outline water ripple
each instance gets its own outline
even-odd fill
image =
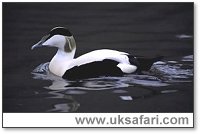
[[[35,79],[39,79],[44,80],[51,81],[50,85],[43,87],[46,89],[51,90],[47,93],[51,96],[47,98],[66,100],[65,103],[61,102],[54,104],[48,112],[73,112],[80,108],[81,103],[77,101],[75,96],[79,95],[88,94],[94,91],[99,90],[111,90],[110,94],[111,93],[117,96],[122,101],[130,102],[134,101],[138,99],[142,99],[154,96],[158,94],[167,94],[174,93],[178,91],[178,89],[174,89],[167,87],[176,84],[186,82],[191,82],[193,79],[193,55],[192,55],[182,57],[177,60],[161,61],[154,63],[149,72],[145,72],[141,75],[132,74],[126,75],[122,77],[101,77],[95,78],[85,79],[74,81],[65,80],[60,77],[56,76],[50,72],[48,67],[50,63],[45,63],[41,64],[32,71],[33,77]],[[126,87],[135,87],[130,90]],[[158,88],[162,86],[164,88]]]
[[[193,55],[188,55],[190,56],[186,56],[182,57],[179,61],[168,61],[163,64],[157,63],[155,63],[152,67],[150,71],[156,76],[165,81],[166,82],[170,83],[183,82],[192,82],[193,80]]]

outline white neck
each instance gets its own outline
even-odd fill
[[[50,62],[49,67],[50,71],[56,75],[62,77],[67,69],[69,69],[69,66],[72,61],[74,57],[76,48],[74,49],[70,52],[66,52],[60,49],[59,48],[56,54],[52,59]]]

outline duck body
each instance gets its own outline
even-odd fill
[[[102,76],[120,76],[124,73],[130,73],[134,72],[137,68],[137,66],[135,65],[131,65],[130,61],[129,60],[128,53],[118,51],[114,50],[104,49],[100,49],[102,50],[95,50],[80,56],[81,57],[74,58],[70,58],[69,60],[70,55],[59,51],[59,49],[57,53],[51,61],[49,67],[50,71],[57,75],[66,79],[70,79],[87,78]],[[137,64],[136,59],[135,60],[135,64]]]
[[[62,77],[68,79],[84,78],[88,78],[102,76],[120,76],[125,73],[134,73],[132,72],[136,71],[137,67],[136,65],[133,65],[129,62],[128,53],[126,53],[114,50],[104,49],[100,49],[102,50],[95,50],[85,54],[77,58],[71,60],[66,61],[66,64],[64,74],[61,74]],[[50,64],[51,66],[51,61]]]
[[[116,50],[105,49],[95,50],[75,58],[74,57],[76,49],[76,44],[74,38],[70,32],[65,28],[61,27],[56,27],[50,31],[48,35],[44,36],[39,42],[32,47],[32,49],[36,47],[44,46],[57,47],[58,49],[57,53],[55,55],[50,62],[49,67],[49,68],[52,73],[65,79],[80,79],[97,77],[102,76],[121,76],[124,74],[129,74],[144,70],[148,70],[154,62],[160,59],[160,58],[147,59],[143,58],[137,58],[125,52],[121,52]]]

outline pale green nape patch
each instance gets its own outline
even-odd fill
[[[76,44],[75,40],[73,36],[69,36],[71,37],[65,37],[67,41],[68,39],[68,43],[66,42],[64,47],[64,51],[67,52],[71,52],[76,48]]]

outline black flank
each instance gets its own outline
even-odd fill
[[[123,72],[117,66],[117,65],[119,62],[112,60],[108,59],[104,59],[106,60],[93,62],[79,66],[76,66],[66,71],[64,75],[62,77],[65,79],[71,80],[80,79],[89,78],[93,78],[101,76],[122,76],[123,74]]]

